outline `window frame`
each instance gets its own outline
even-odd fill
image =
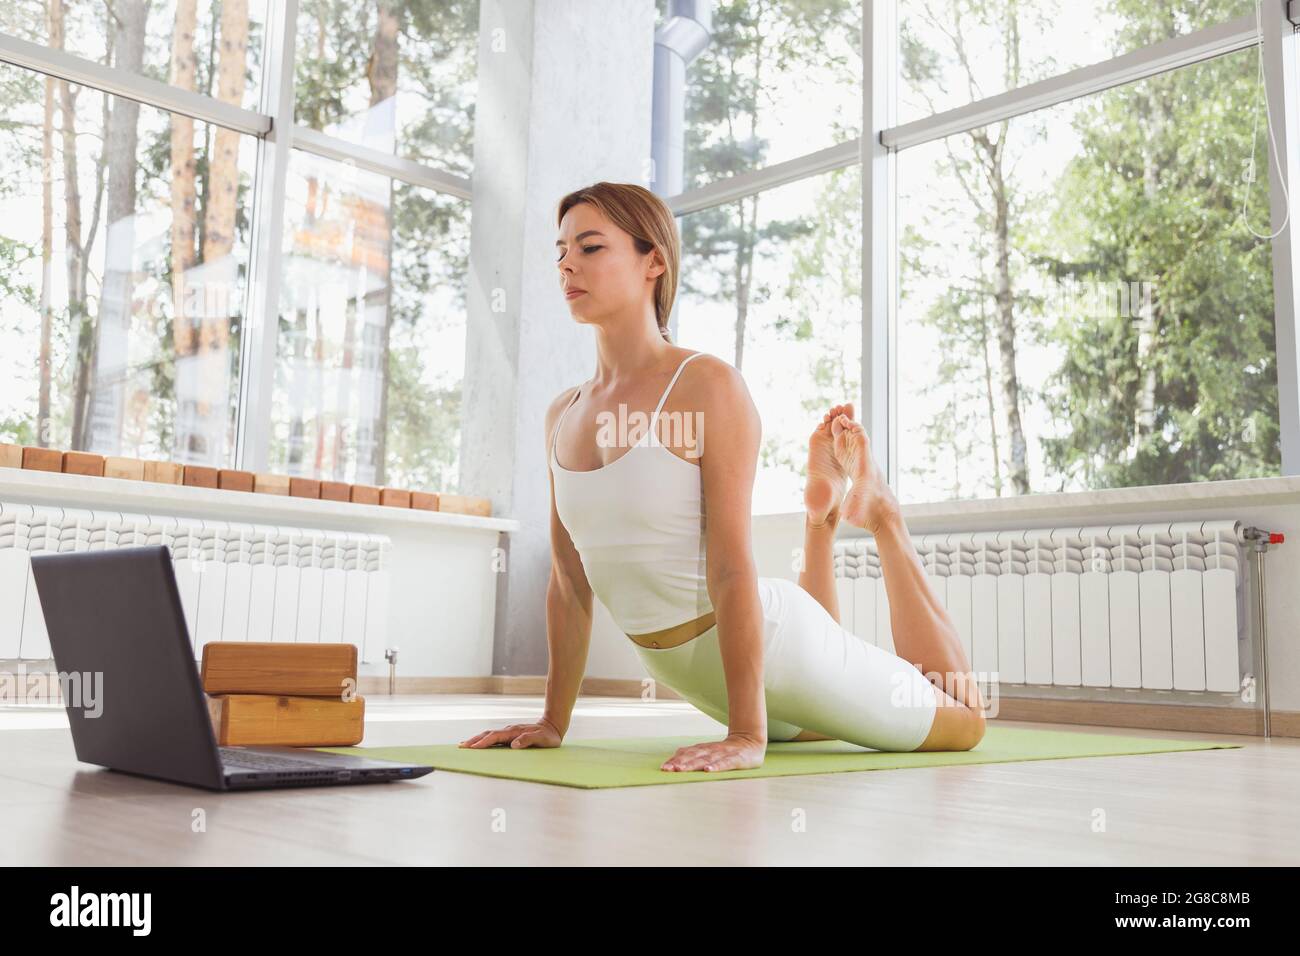
[[[1300,172],[1295,153],[1300,140],[1297,122],[1297,34],[1284,13],[1284,0],[1267,0],[1261,4],[1258,30],[1255,14],[1247,14],[1199,30],[898,126],[880,113],[886,108],[864,101],[864,128],[877,131],[879,146],[893,157],[902,149],[974,129],[1261,44],[1271,127],[1285,170],[1279,170],[1269,146],[1268,177],[1271,216],[1269,233],[1278,232],[1286,218],[1287,203],[1283,193]],[[1299,265],[1292,223],[1271,241],[1282,476],[1300,473],[1300,395],[1298,391],[1296,318],[1300,305],[1295,280]],[[877,211],[872,237],[864,237],[864,250],[871,248],[869,260],[864,251],[864,307],[867,275],[882,276],[890,286],[876,310],[864,310],[864,339],[888,342],[891,374],[885,379],[863,376],[873,394],[864,396],[864,409],[874,403],[888,407],[889,461],[881,463],[891,484],[897,487],[896,375],[892,374],[897,341],[894,320],[898,298],[897,245],[892,223]],[[873,0],[871,23],[864,22],[864,79],[898,54],[898,0]],[[894,163],[879,163],[864,172],[864,214],[867,208],[867,181],[886,190],[891,200],[895,191]],[[890,82],[897,82],[897,70],[887,68]]]
[[[258,140],[251,204],[250,248],[244,306],[245,338],[240,355],[233,467],[253,471],[267,470],[271,429],[270,415],[277,357],[281,261],[283,252],[284,194],[291,151],[300,150],[471,202],[471,179],[447,170],[362,146],[295,123],[295,60],[299,0],[280,0],[269,5],[258,110],[251,110],[225,103],[215,98],[0,32],[0,62],[249,135]]]

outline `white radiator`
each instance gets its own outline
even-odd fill
[[[100,512],[0,502],[0,660],[49,660],[52,653],[29,560],[32,553],[83,551],[166,544],[171,550],[176,579],[196,661],[207,643],[217,641],[349,642],[357,644],[361,662],[382,659],[387,634],[390,540],[387,536],[224,522],[169,516]]]
[[[1238,692],[1242,686],[1249,642],[1242,524],[1236,521],[1195,522],[916,535],[912,540],[929,578],[956,627],[976,675],[996,673],[999,683],[1168,690]],[[860,637],[894,652],[888,598],[873,537],[836,541],[834,563],[842,623]]]

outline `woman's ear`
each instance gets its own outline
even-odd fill
[[[657,247],[650,251],[650,260],[647,272],[647,278],[657,278],[666,271],[666,264]]]

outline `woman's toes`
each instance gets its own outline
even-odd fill
[[[838,438],[842,433],[849,432],[856,432],[861,429],[861,425],[855,421],[842,414],[838,414],[832,421],[832,434]]]

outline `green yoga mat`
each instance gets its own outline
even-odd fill
[[[972,751],[902,753],[875,751],[840,741],[770,742],[761,768],[730,771],[663,771],[658,768],[681,746],[720,739],[720,735],[628,738],[573,739],[556,748],[460,748],[456,744],[379,747],[328,747],[312,749],[429,765],[444,770],[589,789],[845,772],[1143,754],[1241,747],[1229,742],[1160,739],[1056,730],[1021,729],[989,726],[981,743]]]

